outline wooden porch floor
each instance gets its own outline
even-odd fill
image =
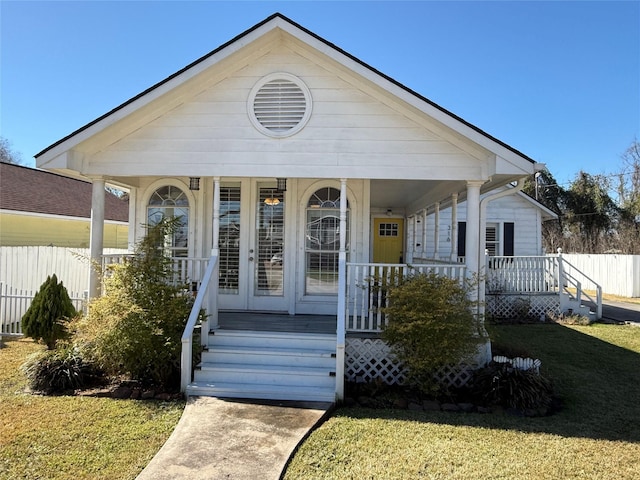
[[[219,328],[231,330],[245,330],[262,331],[329,334],[336,334],[337,317],[329,315],[294,315],[271,313],[247,312],[219,312],[218,317]]]

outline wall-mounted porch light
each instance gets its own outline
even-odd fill
[[[277,186],[276,188],[278,192],[282,192],[286,191],[287,187],[287,179],[285,178],[277,178]]]
[[[190,177],[189,180],[189,189],[193,191],[198,191],[200,187],[199,188],[200,182],[200,177]]]

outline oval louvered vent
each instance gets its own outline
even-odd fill
[[[254,88],[250,96],[250,116],[256,128],[265,134],[276,137],[283,137],[291,135],[303,128],[309,118],[311,98],[308,89],[299,79],[288,74],[281,73],[271,75],[261,80]]]

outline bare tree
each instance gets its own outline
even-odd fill
[[[19,164],[23,164],[23,161],[21,157],[20,153],[14,151],[9,140],[3,137],[0,137],[0,161],[6,163]]]

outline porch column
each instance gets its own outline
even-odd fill
[[[480,188],[484,182],[482,181],[467,181],[467,212],[466,235],[466,257],[467,277],[470,279],[477,277],[480,272],[479,263],[481,257],[480,246],[480,237],[481,233],[480,224]],[[477,299],[476,295],[473,300]]]
[[[422,217],[420,212],[417,212],[414,216],[415,221],[414,248],[414,256],[416,255],[420,258],[425,258],[424,245],[422,241],[422,231],[424,226],[422,222]]]
[[[427,229],[428,215],[426,207],[420,213],[422,220],[422,229],[421,234],[423,249],[422,248],[423,254],[423,258],[428,258],[427,239]]]
[[[344,397],[345,346],[346,328],[346,258],[347,254],[346,250],[347,236],[347,179],[341,178],[340,201],[340,226],[339,231],[340,235],[338,272],[339,276],[338,281],[338,297],[336,358],[336,399],[341,401]]]
[[[95,298],[99,296],[101,292],[101,272],[94,266],[102,264],[103,244],[105,209],[105,180],[101,177],[92,179],[92,194],[91,215],[90,238],[90,258],[91,262],[89,280],[89,298]]]
[[[218,293],[219,271],[219,258],[218,260],[218,266],[214,271],[208,291],[208,306],[207,311],[209,314],[203,322],[202,328],[201,332],[208,332],[213,328],[218,327],[218,306],[217,301]],[[212,238],[212,245],[211,256],[219,257],[219,241],[220,219],[220,177],[214,177],[213,207]],[[201,336],[202,345],[206,345],[208,341],[207,335],[203,333]]]
[[[439,238],[440,216],[440,203],[436,201],[435,205],[434,220],[434,259],[439,259],[439,245],[440,241]]]
[[[457,213],[457,209],[458,193],[452,194],[451,219],[451,261],[453,262],[457,262],[458,253],[457,250],[458,236]]]
[[[407,239],[406,252],[403,259],[404,263],[408,263],[409,264],[413,262],[413,258],[415,246],[415,237],[416,239],[415,230],[415,217],[410,215],[407,219],[407,234],[408,232]]]
[[[214,194],[213,213],[212,236],[213,240],[212,245],[212,254],[219,254],[219,242],[220,220],[220,177],[214,177]]]

